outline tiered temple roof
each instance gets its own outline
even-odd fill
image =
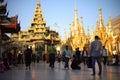
[[[18,16],[17,15],[12,17],[8,17],[8,13],[6,7],[7,9],[7,2],[6,4],[2,4],[3,0],[0,1],[1,2],[0,7],[0,28],[3,33],[18,33],[16,32],[20,31],[20,23],[18,23]]]

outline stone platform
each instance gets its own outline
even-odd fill
[[[81,70],[73,70],[70,68],[69,70],[65,70],[64,67],[64,63],[61,62],[60,64],[56,62],[55,64],[55,68],[53,69],[49,68],[49,64],[44,63],[46,62],[41,61],[38,63],[34,63],[36,64],[32,63],[31,65],[31,69],[30,70],[26,70],[24,64],[19,64],[18,67],[12,67],[12,69],[7,71],[3,73],[0,73],[0,80],[119,80],[120,78],[120,66],[103,66],[103,68],[102,75],[100,76],[97,74],[95,76],[90,75],[92,74],[92,69],[88,68],[86,67],[88,66],[84,66],[82,62],[81,65]],[[99,73],[98,72],[98,67],[96,63],[96,73]]]

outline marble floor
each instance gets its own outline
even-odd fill
[[[49,68],[49,64],[45,63],[42,61],[38,62],[40,63],[34,63],[36,64],[32,63],[31,65],[31,69],[30,70],[26,70],[24,64],[19,64],[18,67],[12,67],[12,69],[7,71],[3,73],[0,73],[0,80],[120,80],[120,66],[103,66],[102,74],[100,77],[97,73],[95,76],[90,75],[92,74],[92,70],[91,68],[87,68],[87,66],[83,66],[85,65],[81,64],[81,70],[71,70],[73,69],[66,70],[64,69],[64,65],[65,64],[61,63],[60,64],[56,62],[55,64],[55,68],[53,69]],[[96,74],[98,71],[98,67],[96,63]]]

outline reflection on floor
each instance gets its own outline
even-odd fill
[[[92,69],[88,68],[86,67],[88,66],[84,66],[82,62],[81,66],[81,70],[71,70],[73,69],[65,70],[64,68],[64,64],[61,62],[60,64],[56,62],[55,64],[55,68],[54,69],[50,69],[49,66],[49,64],[45,63],[42,61],[38,63],[33,64],[35,63],[32,63],[31,66],[31,70],[27,70],[25,69],[25,65],[23,64],[19,64],[18,67],[14,67],[10,70],[3,73],[0,73],[0,80],[119,80],[120,78],[120,66],[105,66],[107,67],[103,66],[103,69],[102,74],[100,77],[97,73],[95,76],[90,75],[92,74]],[[98,71],[98,66],[96,63],[96,74]]]

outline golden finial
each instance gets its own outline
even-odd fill
[[[82,15],[81,18],[80,16],[81,20],[83,19]]]
[[[66,28],[64,28],[64,38],[66,41]]]
[[[94,25],[92,25],[92,30],[94,33]]]
[[[101,15],[102,13],[102,8],[99,8],[99,11]]]
[[[99,8],[99,13],[102,18],[102,8]]]
[[[100,22],[99,23],[99,27],[102,28],[104,27],[104,23],[102,17],[102,8],[99,8],[99,18]]]
[[[112,27],[111,16],[108,16],[108,27],[111,28]]]
[[[40,0],[37,0],[37,3],[40,3]]]
[[[109,14],[108,19],[111,20],[111,16]]]
[[[97,19],[96,23],[96,27],[100,26],[99,25],[99,21]]]
[[[83,26],[83,17],[81,15],[80,19],[81,23],[81,26]]]
[[[89,30],[90,32],[89,27],[88,25],[87,30],[88,33],[87,33],[89,36]]]

